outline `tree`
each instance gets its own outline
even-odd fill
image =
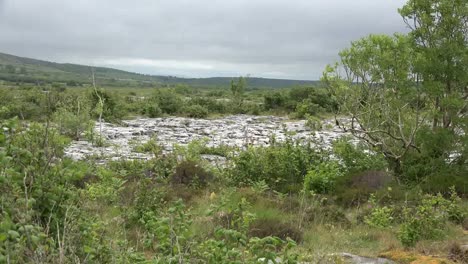
[[[350,116],[350,120],[346,122],[336,121],[344,130],[349,131],[369,144],[375,150],[384,154],[397,175],[401,175],[409,156],[424,155],[426,159],[437,159],[445,164],[447,160],[460,163],[464,162],[466,153],[468,78],[468,24],[468,2],[455,0],[411,0],[399,11],[412,31],[407,35],[371,35],[360,40],[353,42],[350,48],[344,50],[340,53],[341,61],[333,66],[328,66],[324,73],[323,79],[330,91],[340,103],[337,114]]]
[[[411,30],[409,35],[413,47],[418,55],[415,60],[415,72],[421,76],[425,92],[433,109],[432,120],[433,131],[439,128],[449,128],[453,131],[457,128],[460,122],[467,122],[466,117],[468,93],[468,2],[464,0],[410,0],[404,7],[398,10]]]
[[[336,121],[343,129],[352,133],[369,144],[375,149],[383,153],[393,166],[395,171],[399,173],[402,157],[410,150],[418,150],[415,141],[416,133],[425,120],[420,103],[413,100],[421,97],[421,90],[416,87],[417,76],[411,73],[412,64],[411,63],[412,51],[407,37],[402,35],[389,36],[381,35],[371,35],[358,41],[352,42],[351,48],[343,50],[340,54],[341,62],[333,67],[327,67],[323,79],[330,91],[340,104],[338,108],[338,113],[347,115],[351,119],[347,122]],[[343,69],[344,75],[340,74]]]
[[[245,91],[246,83],[246,82],[245,78],[241,76],[241,77],[238,78],[237,81],[231,80],[231,93],[232,91],[234,101],[237,106],[241,106],[243,102],[243,95]]]

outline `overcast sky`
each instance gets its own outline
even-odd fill
[[[325,65],[336,61],[339,50],[348,46],[351,41],[372,33],[384,33],[405,32],[405,25],[396,10],[404,4],[404,0],[171,0],[0,0],[0,52],[41,59],[98,66],[107,66],[141,73],[197,77],[252,75],[258,77],[301,79],[318,79]]]

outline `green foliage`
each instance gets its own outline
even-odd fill
[[[255,182],[263,181],[274,190],[283,192],[298,191],[302,185],[304,177],[313,162],[318,162],[319,154],[309,145],[305,145],[288,141],[285,143],[275,143],[268,147],[250,147],[233,158],[232,166],[226,171],[228,177],[233,184],[238,185],[250,185]]]
[[[371,35],[352,43],[351,47],[340,52],[341,63],[326,68],[323,79],[328,88],[340,103],[339,114],[349,115],[353,119],[347,124],[342,124],[351,132],[368,143],[372,148],[385,156],[395,174],[404,180],[419,181],[433,175],[424,175],[425,170],[437,174],[446,170],[445,161],[450,157],[456,161],[451,165],[465,163],[466,144],[459,144],[466,141],[466,102],[468,78],[467,72],[468,48],[466,34],[466,20],[468,16],[468,7],[464,1],[450,1],[410,0],[399,11],[411,30],[408,35]],[[419,167],[423,170],[416,169],[418,162],[426,160],[426,164]],[[340,69],[346,70],[346,76],[340,76]]]
[[[373,153],[366,148],[365,145],[357,144],[359,145],[354,145],[350,143],[348,138],[341,138],[333,143],[333,152],[339,159],[344,165],[348,173],[353,173],[366,171],[371,170],[385,170],[388,166],[386,161],[383,155],[379,153]]]
[[[305,192],[312,191],[319,193],[328,193],[333,191],[335,185],[336,179],[337,179],[343,176],[343,170],[339,163],[335,161],[326,161],[318,164],[308,171],[306,175],[304,180],[303,189]]]
[[[156,103],[162,111],[163,113],[170,114],[174,114],[180,112],[183,107],[183,101],[181,97],[176,93],[172,90],[168,89],[156,89],[152,97],[149,99],[152,104]]]
[[[404,220],[400,228],[399,234],[399,238],[402,244],[407,247],[413,247],[420,239],[429,239],[440,238],[443,234],[446,222],[449,218],[450,215],[454,215],[453,211],[456,211],[455,216],[462,213],[457,209],[456,201],[453,201],[445,199],[439,194],[437,195],[425,195],[418,206],[412,207],[406,207],[403,211]]]
[[[151,119],[152,118],[160,117],[162,114],[163,113],[161,109],[158,105],[154,103],[149,103],[144,110],[144,114],[148,115]]]
[[[286,92],[276,92],[266,93],[264,96],[264,101],[263,105],[266,110],[278,110],[280,109],[287,112],[293,112],[293,117],[298,118],[304,118],[310,116],[314,116],[329,112],[331,112],[336,109],[337,105],[333,97],[325,89],[318,87],[295,87]]]
[[[111,122],[115,122],[121,120],[125,115],[125,109],[121,107],[121,102],[119,102],[121,98],[117,97],[117,95],[104,90],[105,89],[98,89],[95,91],[90,91],[90,98],[92,107],[94,110],[94,117],[97,118],[102,114],[102,118],[107,121]],[[102,104],[100,103],[102,99]]]
[[[208,215],[216,217],[219,225],[224,228],[236,230],[246,235],[249,229],[250,225],[257,216],[249,211],[251,208],[251,204],[245,198],[241,198],[238,201],[232,198],[233,194],[229,194],[224,196],[218,201],[212,204],[207,212]]]
[[[206,118],[208,115],[209,114],[208,109],[203,106],[195,104],[193,105],[191,105],[185,108],[184,111],[187,115],[188,117],[195,118]]]
[[[93,128],[95,123],[91,119],[90,112],[86,108],[82,109],[79,106],[80,102],[78,102],[78,108],[76,111],[73,109],[69,109],[66,107],[59,108],[52,116],[52,120],[56,123],[61,134],[68,136],[76,140],[80,138],[81,134]]]
[[[283,93],[279,92],[274,92],[272,93],[268,93],[265,95],[264,96],[264,104],[263,102],[264,107],[266,110],[275,109],[281,108],[285,106],[287,101],[287,98]]]
[[[243,97],[246,87],[246,80],[244,77],[240,77],[236,80],[238,81],[231,80],[231,86],[230,88],[233,96],[233,100],[236,105],[240,107],[242,105],[243,101]]]
[[[164,263],[181,262],[189,261],[188,248],[189,250],[191,239],[190,230],[189,228],[191,223],[189,211],[185,209],[183,201],[179,200],[158,216],[156,212],[148,211],[144,214],[140,220],[146,231],[145,236],[145,245],[150,248],[157,250],[158,254],[155,259]]]
[[[311,116],[308,114],[307,114],[304,116],[306,119],[307,120],[305,125],[310,129],[314,131],[317,131],[322,130],[322,123],[320,119],[316,117],[312,116]]]
[[[95,183],[87,185],[87,195],[93,200],[97,200],[106,201],[111,203],[117,199],[119,192],[122,188],[125,181],[117,177],[112,171],[102,169],[97,172],[97,177],[98,181]]]
[[[303,101],[296,106],[296,109],[295,114],[297,118],[303,118],[307,116],[308,115],[312,115],[312,116],[316,115],[325,111],[325,110],[311,100],[309,99],[304,99]]]
[[[68,140],[59,135],[57,131],[49,127],[33,123],[26,129],[16,120],[10,120],[0,124],[5,133],[0,141],[0,189],[3,195],[0,204],[2,218],[0,222],[0,239],[5,243],[0,243],[0,258],[5,258],[12,262],[27,262],[32,259],[40,260],[44,262],[50,261],[58,252],[59,247],[53,239],[59,234],[66,232],[67,227],[65,223],[78,203],[78,194],[76,190],[75,183],[83,177],[86,169],[66,161],[55,163],[54,158],[62,156],[64,147]],[[61,250],[68,250],[68,248],[61,248]]]
[[[269,190],[270,188],[266,182],[264,181],[266,180],[260,180],[262,181],[254,182],[251,185],[252,190],[256,193],[258,194],[262,194]]]
[[[389,227],[392,223],[393,219],[392,215],[393,211],[392,208],[385,206],[379,206],[374,195],[371,195],[370,199],[369,200],[369,204],[371,207],[371,211],[369,215],[365,217],[365,223],[369,225],[370,226],[380,228],[385,228]]]
[[[155,156],[159,156],[162,152],[163,148],[162,147],[158,142],[158,141],[157,137],[152,137],[146,142],[142,144],[139,144],[134,147],[134,151],[142,153],[151,153],[155,155]]]
[[[205,187],[209,182],[213,180],[214,176],[210,172],[206,170],[195,161],[187,160],[188,161],[183,161],[176,166],[175,171],[171,178],[171,182],[176,185],[178,184],[187,185],[193,187]]]
[[[289,239],[285,241],[275,237],[256,238],[256,237],[248,239],[240,232],[228,229],[218,229],[215,233],[215,238],[206,241],[202,243],[197,251],[201,259],[208,263],[278,263],[278,259],[281,259],[281,263],[298,263],[298,258],[297,254],[290,253],[291,249],[296,248],[296,243]]]
[[[326,69],[324,80],[327,88],[304,86],[281,90],[253,89],[268,81],[249,77],[249,89],[244,78],[228,82],[222,78],[185,80],[184,83],[223,85],[215,88],[175,85],[179,78],[138,75],[110,69],[95,68],[95,76],[102,88],[88,89],[90,68],[76,65],[49,63],[0,54],[0,79],[0,111],[0,263],[279,263],[297,263],[299,251],[302,256],[331,239],[333,252],[339,252],[335,246],[372,252],[383,245],[379,238],[398,238],[405,247],[413,247],[421,240],[458,239],[447,232],[467,223],[466,203],[456,193],[464,193],[468,183],[466,177],[467,137],[466,100],[467,74],[466,3],[460,0],[411,0],[399,11],[411,28],[410,34],[392,36],[372,35],[352,43],[350,48],[340,53],[341,64]],[[263,110],[307,119],[307,125],[313,129],[322,128],[318,116],[331,112],[352,118],[336,122],[367,144],[352,145],[345,139],[335,142],[331,154],[305,142],[288,140],[278,144],[273,137],[268,147],[231,148],[227,146],[209,147],[206,140],[193,141],[187,147],[177,146],[173,153],[165,153],[155,138],[134,147],[136,151],[153,154],[149,160],[122,160],[96,164],[94,160],[74,161],[64,157],[64,149],[71,139],[80,139],[82,135],[99,145],[106,143],[93,130],[94,119],[117,122],[128,116],[143,114],[152,117],[175,115],[204,118],[210,115],[240,113],[260,114]],[[216,169],[202,160],[202,153],[226,156],[226,163]],[[387,169],[393,170],[399,181],[391,195],[383,190],[392,179]],[[367,225],[362,235],[353,220],[356,214],[357,222],[361,217]],[[414,186],[432,194],[407,194]],[[303,243],[303,250],[295,250],[296,244],[291,238]],[[370,209],[359,206],[369,198]],[[340,241],[342,233],[350,234],[348,240]],[[103,85],[126,86],[112,90]],[[356,207],[342,207],[337,204],[342,202]],[[339,76],[342,68],[348,75]],[[286,85],[292,82],[275,81]],[[326,228],[326,236],[319,232]]]

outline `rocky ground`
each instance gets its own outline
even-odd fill
[[[236,115],[215,119],[198,119],[178,117],[152,118],[142,118],[124,121],[122,125],[118,125],[107,123],[102,123],[102,135],[106,143],[103,147],[98,147],[87,141],[74,141],[66,150],[66,155],[77,160],[92,156],[98,156],[104,160],[125,158],[130,159],[149,159],[151,155],[144,153],[138,153],[134,151],[135,145],[147,142],[150,138],[155,137],[167,153],[173,149],[174,144],[186,145],[193,140],[207,139],[207,146],[219,146],[223,145],[241,147],[248,145],[263,146],[269,145],[272,137],[279,141],[283,141],[290,137],[295,140],[313,140],[325,147],[329,147],[332,141],[345,135],[335,124],[333,120],[326,120],[322,122],[322,131],[312,131],[306,124],[306,120],[298,120],[292,121],[282,117]],[[96,124],[95,131],[99,133],[101,129],[100,125]]]

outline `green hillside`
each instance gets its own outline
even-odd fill
[[[15,56],[3,53],[0,53],[0,80],[19,82],[65,82],[75,84],[91,83],[91,77],[92,67],[84,65],[65,63],[58,63]],[[102,67],[94,67],[95,75],[100,84],[112,86],[138,86],[143,87],[157,85],[165,85],[184,84],[192,86],[224,87],[229,86],[232,77],[192,78],[182,78],[171,76],[157,76],[141,74],[110,68]],[[316,81],[309,81],[248,77],[248,84],[250,88],[275,88],[288,87],[300,85],[311,85],[316,83]]]

